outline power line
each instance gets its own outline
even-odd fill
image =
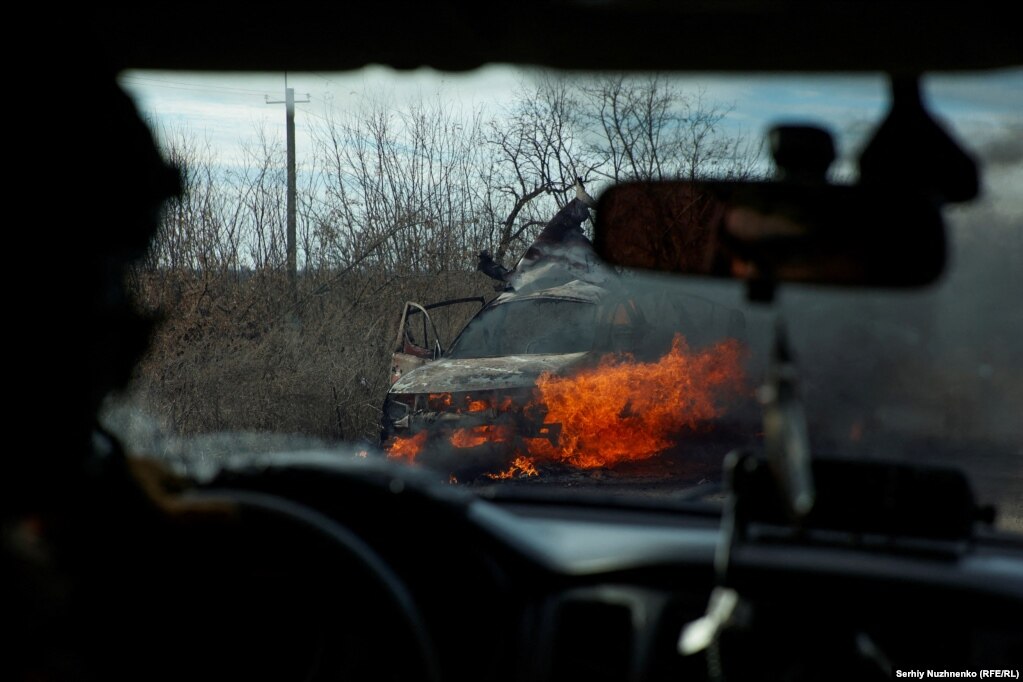
[[[342,87],[336,83],[336,82],[317,72],[308,72],[313,75],[318,77],[330,84],[336,87]]]
[[[174,89],[186,89],[213,91],[226,93],[239,94],[265,95],[265,91],[231,86],[179,81],[132,75],[122,77],[122,81],[132,82],[142,85],[152,85]]]
[[[155,78],[147,76],[133,75],[126,77],[136,80],[157,83],[162,83],[206,89],[240,92],[250,94],[262,94],[266,91],[235,86],[190,82],[166,79]]]
[[[308,109],[303,110],[305,114],[319,119],[327,123],[333,123],[333,121],[325,116]],[[331,110],[335,114],[340,115],[341,111],[335,107],[333,103],[328,100],[320,98],[318,101]],[[308,102],[313,102],[315,98],[311,98]]]

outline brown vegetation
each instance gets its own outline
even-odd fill
[[[401,112],[379,106],[319,120],[313,148],[298,169],[298,279],[296,292],[290,291],[286,271],[284,151],[264,134],[241,168],[223,168],[211,152],[185,133],[164,136],[167,156],[183,170],[184,196],[170,204],[148,259],[133,272],[131,284],[141,309],[164,318],[132,389],[136,399],[180,434],[246,430],[303,433],[335,440],[376,440],[381,400],[387,388],[390,347],[403,302],[494,294],[490,279],[474,270],[478,253],[485,249],[510,266],[547,219],[571,197],[568,192],[578,175],[596,189],[609,180],[751,173],[755,156],[740,140],[719,134],[724,112],[652,78],[637,82],[611,77],[576,87],[549,80],[522,94],[518,105],[501,116],[459,115],[439,105],[416,104]],[[447,343],[475,309],[464,306],[437,321]]]

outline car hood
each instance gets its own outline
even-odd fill
[[[409,394],[510,389],[533,386],[537,378],[544,372],[559,373],[584,361],[589,352],[543,355],[520,355],[490,358],[440,359],[407,373],[392,386],[390,393]]]

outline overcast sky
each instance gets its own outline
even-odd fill
[[[267,104],[265,99],[282,100],[285,86],[283,74],[233,75],[134,71],[124,74],[120,80],[146,115],[159,125],[186,129],[204,136],[227,155],[242,141],[252,138],[259,124],[283,129],[284,106]],[[496,110],[513,102],[516,92],[537,76],[539,71],[505,66],[492,66],[464,74],[443,73],[428,69],[400,72],[384,67],[370,67],[356,72],[289,74],[288,86],[295,89],[296,98],[310,100],[297,106],[296,124],[300,137],[304,128],[334,111],[341,112],[369,102],[384,102],[397,108],[417,99],[440,100],[469,112],[477,108]],[[761,78],[753,79],[687,76],[674,79],[683,90],[704,89],[708,102],[735,107],[728,119],[731,125],[758,136],[774,121],[818,119],[840,129],[881,116],[884,105],[884,81],[878,76],[836,78]]]
[[[187,132],[206,140],[221,164],[242,163],[242,145],[253,142],[261,126],[269,136],[284,139],[284,105],[265,102],[284,99],[285,74],[220,74],[130,71],[123,74],[120,81],[155,128]],[[733,131],[760,138],[771,124],[784,121],[822,123],[835,134],[840,156],[851,158],[886,110],[887,86],[883,76],[872,74],[855,76],[770,76],[738,77],[686,75],[673,78],[684,91],[704,90],[707,102],[733,108],[726,122]],[[379,66],[346,73],[291,73],[287,83],[305,103],[298,104],[296,118],[298,163],[311,147],[309,128],[335,113],[341,113],[374,101],[399,109],[415,100],[440,101],[468,112],[481,108],[496,111],[512,102],[518,90],[529,85],[539,72],[519,67],[491,66],[461,75],[424,69],[402,72]],[[927,76],[924,96],[939,119],[950,127],[962,144],[989,164],[989,184],[1006,190],[1023,186],[1023,69],[982,74]],[[1013,202],[1009,212],[1023,211],[1023,198]],[[1023,196],[1015,190],[1008,196]]]

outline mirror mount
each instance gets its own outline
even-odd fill
[[[758,277],[746,281],[746,299],[753,303],[769,304],[773,302],[777,288],[777,283],[772,277]]]
[[[933,118],[924,104],[918,76],[890,75],[891,105],[886,117],[859,156],[860,183],[864,185],[899,186],[915,189],[938,203],[963,202],[974,199],[979,194],[979,175],[977,164]]]
[[[827,172],[836,157],[834,142],[831,134],[823,128],[811,125],[776,125],[771,128],[768,134],[769,147],[775,163],[775,179],[781,182],[791,182],[817,184],[825,184]]]
[[[811,453],[807,423],[799,386],[798,372],[781,316],[776,319],[774,345],[766,381],[757,393],[763,409],[764,446],[767,460],[788,515],[798,525],[813,508],[816,496],[811,467]]]

